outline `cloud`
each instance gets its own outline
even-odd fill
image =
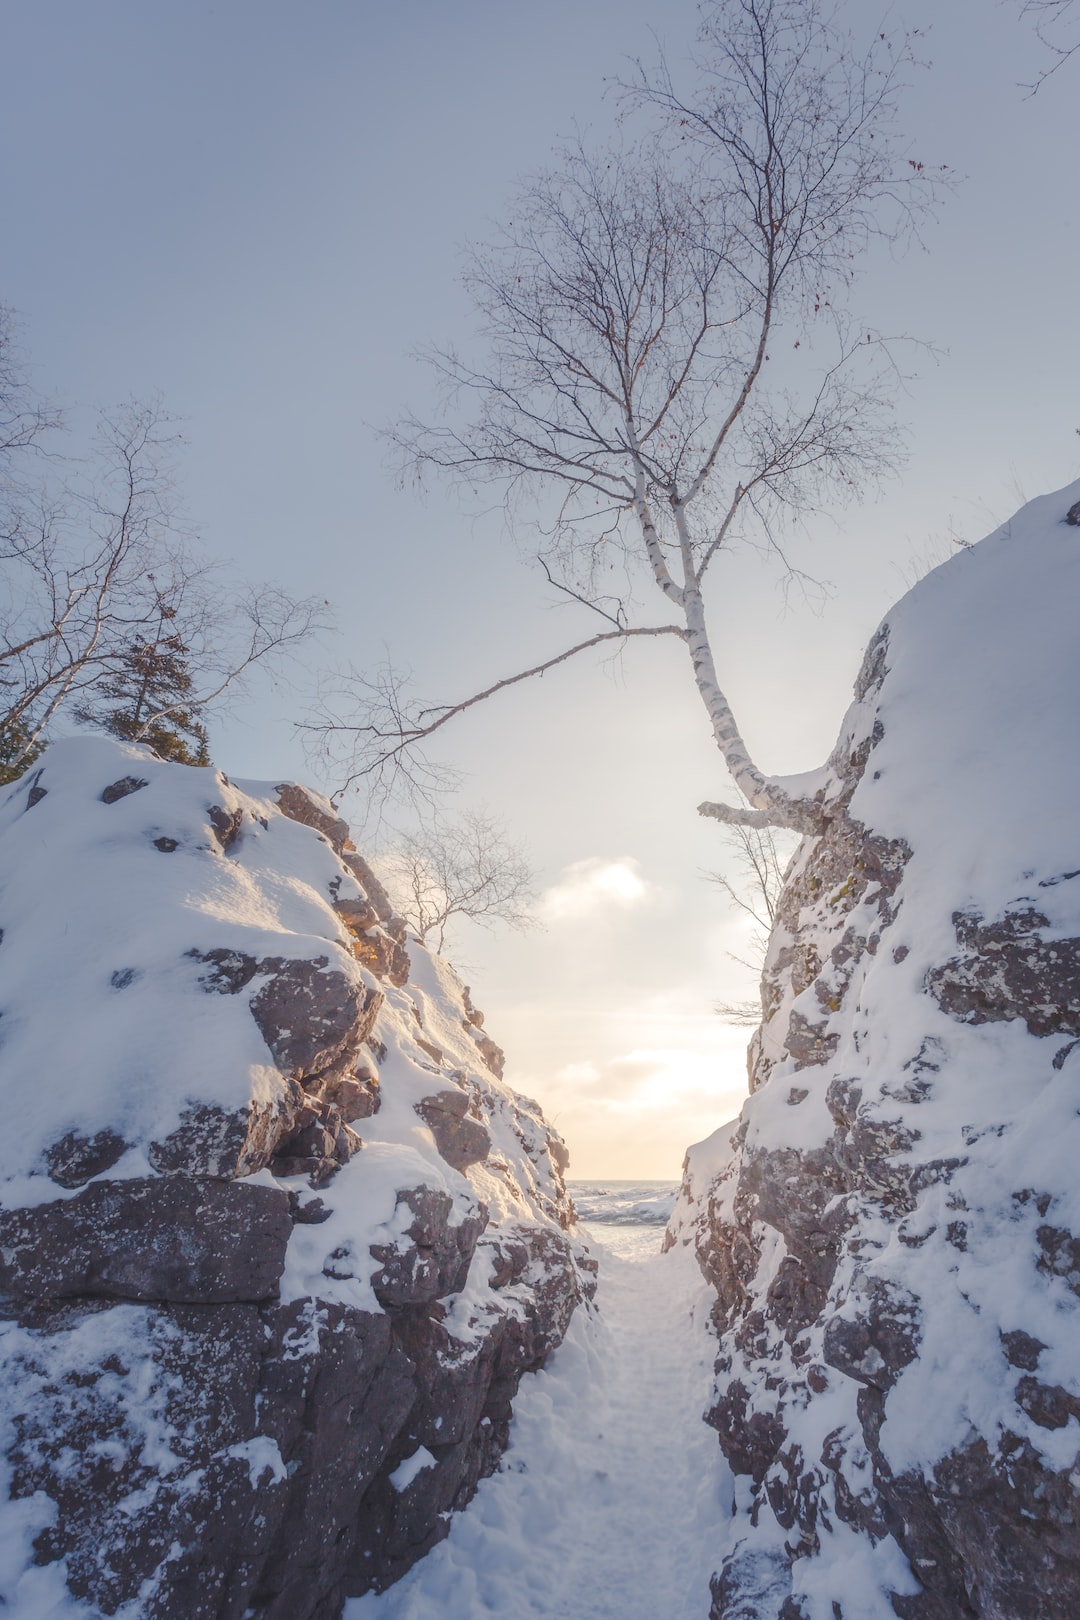
[[[717,1126],[737,1114],[746,1096],[743,1053],[746,1038],[717,1026],[709,1050],[677,1045],[642,1046],[595,1061],[584,1059],[564,1064],[545,1086],[544,1107],[571,1147],[570,1178],[619,1177],[676,1178],[687,1145],[707,1137]]]
[[[578,920],[616,910],[625,910],[641,904],[649,898],[651,887],[639,874],[637,861],[628,856],[612,860],[599,857],[591,857],[573,863],[564,868],[558,881],[543,892],[538,903],[538,912],[548,923],[569,920]]]
[[[640,1048],[608,1059],[600,1064],[587,1061],[568,1064],[559,1071],[556,1078],[560,1087],[595,1106],[600,1106],[622,1112],[647,1112],[656,1106],[669,1107],[708,1104],[717,1093],[717,1062],[715,1054],[678,1047],[663,1048]]]

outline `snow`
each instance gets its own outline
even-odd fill
[[[247,1462],[250,1482],[254,1487],[281,1482],[287,1477],[286,1470],[277,1442],[269,1436],[259,1435],[248,1441],[235,1444],[225,1452],[226,1456]]]
[[[109,1126],[141,1150],[176,1127],[186,1104],[212,1101],[231,1109],[281,1094],[284,1083],[245,1004],[247,998],[206,994],[199,983],[200,964],[190,954],[223,947],[261,957],[310,958],[322,955],[354,980],[359,974],[329,901],[329,883],[339,866],[330,848],[267,803],[246,799],[215,770],[159,762],[146,749],[85,735],[52,745],[34,774],[45,796],[29,807],[27,777],[7,790],[0,807],[0,1003],[4,1016],[3,1069],[7,1086],[32,1075],[19,1089],[19,1130],[5,1133],[0,1146],[0,1181],[22,1176],[38,1155],[70,1129],[89,1136]],[[221,858],[206,814],[212,804],[249,813],[235,859]],[[141,778],[147,785],[107,805],[101,790],[126,776]],[[135,1152],[120,1173],[146,1174],[146,1160]],[[32,1203],[30,1188],[8,1189],[5,1203]],[[38,1196],[56,1198],[60,1190],[44,1179]],[[170,852],[154,846],[162,836],[177,843]]]
[[[300,1300],[294,1351],[300,1355],[334,1302],[380,1312],[371,1281],[380,1264],[371,1248],[410,1247],[413,1212],[400,1194],[425,1187],[451,1199],[450,1226],[488,1214],[488,1222],[462,1292],[445,1302],[445,1326],[468,1355],[497,1312],[522,1313],[543,1278],[531,1271],[496,1294],[490,1286],[493,1241],[509,1228],[561,1228],[570,1210],[550,1153],[554,1139],[537,1105],[513,1091],[486,1067],[464,987],[450,966],[410,940],[411,978],[399,988],[360,964],[332,902],[361,895],[357,881],[323,836],[280,812],[276,783],[232,782],[220,772],[157,760],[148,749],[88,734],[54,743],[31,773],[0,793],[0,1072],[10,1126],[0,1141],[0,1207],[17,1208],[78,1196],[51,1179],[45,1154],[67,1133],[115,1132],[128,1146],[107,1179],[152,1175],[152,1145],[173,1130],[193,1103],[239,1112],[282,1096],[287,1084],[251,1013],[259,978],[235,994],[207,994],[194,953],[227,950],[256,959],[319,961],[383,997],[364,1062],[378,1073],[380,1110],[357,1124],[362,1147],[317,1194],[325,1219],[293,1226],[280,1287],[281,1300]],[[78,1433],[79,1370],[105,1367],[93,1390],[115,1420],[117,1452],[138,1457],[137,1479],[125,1507],[142,1513],[163,1489],[186,1492],[188,1464],[167,1419],[168,1377],[156,1375],[153,1336],[168,1326],[141,1307],[114,1304],[55,1334],[0,1322],[0,1496],[7,1496],[18,1418],[35,1414],[35,1433]],[[64,1563],[35,1566],[33,1542],[54,1518],[55,1506],[41,1491],[5,1506],[0,1518],[0,1610],[20,1620],[94,1620],[66,1590]],[[415,1105],[444,1090],[461,1090],[493,1143],[488,1158],[461,1174],[444,1160]],[[270,1435],[258,1435],[225,1453],[246,1466],[252,1484],[263,1490],[287,1477],[281,1453]],[[52,1461],[53,1473],[82,1483],[102,1458],[73,1448]],[[209,814],[215,805],[240,821],[240,835],[224,851]],[[306,1177],[277,1178],[265,1167],[249,1179],[312,1199]],[[394,1474],[399,1490],[433,1459],[421,1450]],[[150,1594],[147,1588],[117,1619],[142,1620]],[[135,789],[103,801],[103,789],[136,778]],[[122,1376],[107,1371],[111,1355],[126,1368]]]
[[[843,1264],[829,1310],[845,1310],[865,1266],[925,1302],[921,1348],[890,1394],[881,1444],[893,1470],[924,1469],[978,1432],[993,1444],[1008,1426],[1060,1469],[1075,1459],[1080,1428],[1041,1429],[1018,1408],[999,1338],[1019,1326],[1046,1344],[1038,1375],[1080,1397],[1075,1348],[1080,1302],[1061,1278],[1034,1271],[1033,1210],[1009,1201],[1009,1189],[1045,1189],[1057,1224],[1080,1230],[1080,1126],[1075,1093],[1080,1057],[1014,1022],[967,1026],[947,1016],[926,992],[926,973],[957,952],[953,913],[976,906],[987,918],[1034,896],[1054,938],[1080,935],[1077,822],[1080,799],[1080,530],[1061,521],[1080,484],[1026,505],[1008,525],[924,579],[889,616],[888,675],[880,698],[853,704],[841,733],[846,752],[884,723],[850,813],[880,835],[912,846],[886,948],[865,955],[835,1017],[836,1055],[809,1076],[781,1059],[745,1109],[746,1148],[734,1146],[735,1121],[689,1151],[668,1254],[657,1253],[656,1214],[670,1195],[628,1186],[617,1210],[637,1228],[605,1222],[602,1188],[581,1199],[598,1221],[588,1240],[601,1263],[597,1310],[580,1310],[546,1368],[520,1386],[507,1454],[438,1547],[390,1591],[350,1602],[346,1620],[475,1620],[482,1614],[576,1620],[689,1620],[708,1611],[710,1577],[731,1545],[767,1592],[785,1539],[764,1501],[750,1537],[743,1498],[701,1416],[713,1397],[712,1297],[698,1274],[689,1238],[707,1199],[723,1214],[740,1150],[820,1147],[834,1131],[824,1092],[833,1075],[852,1079],[882,1123],[910,1125],[919,1163],[965,1151],[950,1185],[925,1186],[902,1234],[868,1208],[859,1225],[863,1257]],[[323,838],[278,813],[272,784],[233,784],[216,772],[160,763],[137,747],[85,736],[51,747],[39,773],[47,795],[30,807],[25,779],[0,801],[0,986],[5,1068],[20,1118],[0,1143],[0,1183],[8,1206],[68,1196],[44,1175],[41,1155],[67,1130],[117,1129],[131,1146],[111,1176],[147,1174],[146,1149],[200,1099],[238,1108],[279,1094],[284,1083],[241,996],[206,996],[189,953],[224,947],[258,957],[325,958],[353,979],[375,983],[355,961],[330,900],[356,888]],[[413,976],[403,989],[380,983],[380,1113],[361,1124],[364,1146],[323,1195],[329,1219],[294,1229],[281,1297],[341,1302],[376,1311],[370,1245],[403,1243],[410,1216],[397,1193],[420,1184],[447,1192],[460,1222],[485,1203],[494,1224],[543,1224],[554,1213],[546,1128],[537,1108],[480,1069],[475,1035],[462,1019],[462,984],[444,962],[410,942]],[[887,1592],[913,1592],[914,1578],[890,1537],[873,1544],[838,1522],[792,1576],[809,1620],[831,1620],[836,1594],[863,1620],[891,1615]],[[86,1614],[65,1592],[61,1566],[32,1567],[31,1543],[53,1510],[41,1495],[8,1505],[0,1538],[0,1598],[19,1620]],[[414,1105],[448,1085],[464,1085],[493,1138],[490,1158],[463,1175],[444,1163]],[[846,1433],[845,1478],[855,1496],[870,1490],[850,1380],[807,1405],[793,1439],[815,1457],[829,1434]],[[177,1475],[158,1388],[117,1394],[157,1478]],[[464,1346],[474,1339],[490,1296],[490,1256],[482,1243],[445,1324]],[[123,1306],[89,1317],[52,1355],[99,1363],[107,1334],[137,1332],[137,1313]],[[9,1325],[0,1352],[22,1402],[42,1399],[36,1341]],[[212,803],[245,813],[244,836],[228,860],[216,848],[206,813]],[[282,1478],[278,1448],[265,1436],[233,1449],[261,1484]],[[871,930],[873,895],[850,911],[836,904],[836,929]],[[401,1492],[435,1459],[421,1447],[392,1476]],[[128,773],[146,780],[138,791],[105,806],[100,789]],[[974,1234],[968,1249],[946,1237],[958,1208]],[[763,1246],[762,1278],[784,1258],[775,1232]],[[916,1106],[907,1088],[921,1063],[933,1082]],[[766,1043],[784,1028],[797,997],[779,1009]]]
[[[692,1244],[704,1218],[710,1188],[720,1175],[731,1163],[735,1150],[733,1138],[740,1121],[736,1118],[725,1123],[701,1142],[687,1148],[683,1169],[683,1179],[668,1224],[668,1243]]]
[[[331,901],[361,894],[355,879],[320,834],[279,812],[276,783],[231,781],[217,770],[159,761],[148,749],[95,734],[54,743],[36,769],[0,797],[0,1011],[3,1021],[0,1082],[18,1102],[18,1126],[0,1139],[0,1201],[12,1208],[73,1196],[45,1175],[44,1152],[70,1130],[88,1137],[109,1128],[130,1145],[108,1178],[148,1175],[150,1146],[174,1130],[189,1105],[209,1102],[231,1111],[281,1096],[286,1085],[248,1009],[259,980],[237,995],[206,994],[194,954],[222,948],[256,958],[317,959],[385,997],[372,1036],[386,1051],[378,1062],[381,1110],[360,1126],[364,1147],[321,1197],[330,1219],[294,1228],[281,1289],[282,1299],[313,1296],[378,1312],[370,1281],[379,1264],[369,1253],[371,1244],[401,1245],[412,1214],[396,1198],[400,1190],[427,1185],[453,1198],[452,1224],[487,1206],[493,1224],[543,1224],[558,1213],[545,1123],[536,1104],[518,1095],[483,1067],[474,1030],[464,1019],[464,988],[450,965],[410,941],[411,978],[403,988],[378,980],[358,963]],[[492,1157],[465,1176],[446,1164],[414,1106],[435,1092],[463,1085],[493,1138]],[[241,835],[224,856],[208,816],[213,805],[241,815]],[[107,804],[101,791],[126,777],[144,784]],[[280,1183],[306,1194],[303,1180]],[[165,836],[176,848],[155,847]]]
[[[423,1470],[436,1465],[437,1460],[426,1447],[421,1446],[405,1460],[389,1475],[389,1483],[398,1494],[405,1491]]]
[[[1063,520],[1080,498],[1080,482],[1025,505],[1009,522],[923,579],[889,614],[884,685],[852,705],[842,727],[836,762],[878,734],[849,812],[883,840],[904,840],[913,852],[895,895],[896,916],[876,947],[863,953],[824,1027],[838,1042],[825,1063],[797,1070],[784,1048],[792,1010],[820,1025],[824,1011],[812,985],[796,997],[789,987],[759,1039],[773,1065],[743,1110],[745,1140],[729,1163],[730,1126],[710,1138],[720,1157],[692,1148],[672,1231],[686,1242],[711,1204],[714,1221],[732,1221],[739,1165],[758,1151],[822,1149],[836,1130],[825,1096],[834,1078],[858,1089],[860,1122],[891,1132],[890,1170],[898,1176],[945,1160],[949,1173],[912,1181],[917,1207],[901,1221],[866,1196],[857,1209],[856,1239],[842,1256],[823,1317],[856,1313],[863,1274],[882,1279],[919,1302],[920,1348],[888,1395],[880,1446],[892,1470],[926,1473],[949,1451],[983,1436],[992,1450],[1007,1431],[1022,1438],[1055,1470],[1077,1464],[1080,1428],[1074,1418],[1055,1430],[1036,1425],[1017,1401],[1018,1371],[1004,1359],[1001,1336],[1020,1329],[1044,1343],[1037,1378],[1080,1399],[1080,1300],[1064,1278],[1037,1267],[1039,1223],[1080,1232],[1080,1120],[1075,1093],[1080,1061],[1068,1035],[1035,1036],[1020,1017],[975,1025],[948,1015],[928,991],[928,973],[959,954],[955,914],[974,910],[991,922],[1011,908],[1034,908],[1049,921],[1037,931],[1042,941],[1080,937],[1080,702],[1080,528]],[[834,1598],[862,1620],[894,1613],[887,1594],[915,1591],[914,1578],[891,1537],[874,1545],[838,1524],[813,1557],[797,1557],[789,1585],[812,1620],[831,1620]],[[841,1377],[820,1397],[785,1407],[786,1448],[816,1459],[829,1432],[843,1437],[846,1482],[856,1495],[868,1490],[853,1381]],[[821,918],[812,945],[822,963],[846,931],[868,938],[882,930],[873,890],[849,910],[842,885],[817,903]],[[750,1386],[750,1411],[774,1412],[781,1380],[801,1378],[778,1338],[760,1362],[738,1359],[731,1374]],[[741,1510],[737,1532],[751,1580],[783,1554],[784,1537],[762,1498],[752,1528]],[[760,1300],[786,1253],[783,1238],[770,1229],[750,1292]],[[777,969],[793,940],[777,929],[769,962]]]
[[[76,1434],[87,1369],[111,1362],[94,1382],[93,1400],[113,1414],[112,1433],[123,1442],[116,1450],[136,1459],[131,1507],[135,1510],[159,1490],[161,1481],[181,1481],[187,1464],[174,1452],[166,1408],[171,1386],[170,1375],[150,1371],[152,1363],[147,1351],[150,1334],[169,1334],[170,1328],[162,1318],[150,1327],[145,1310],[125,1304],[90,1316],[53,1334],[35,1332],[10,1321],[0,1325],[0,1378],[6,1397],[0,1408],[0,1492],[5,1500],[0,1518],[0,1611],[15,1620],[98,1620],[96,1611],[73,1598],[66,1587],[64,1561],[36,1567],[33,1540],[55,1520],[55,1505],[42,1490],[22,1500],[8,1500],[13,1471],[10,1456],[20,1443],[20,1420],[32,1418],[32,1427],[46,1434],[59,1417]],[[89,1449],[71,1447],[61,1458],[61,1467],[74,1483],[86,1480],[109,1454],[103,1442]],[[139,1604],[126,1604],[119,1612],[119,1620],[141,1620]]]
[[[516,1399],[510,1444],[498,1473],[481,1483],[474,1501],[451,1525],[449,1536],[393,1588],[346,1604],[345,1620],[477,1620],[481,1616],[593,1620],[692,1620],[709,1612],[709,1579],[731,1515],[732,1482],[713,1433],[700,1421],[709,1397],[715,1342],[707,1326],[710,1297],[691,1255],[683,1248],[661,1256],[657,1229],[605,1225],[588,1231],[589,1245],[600,1263],[597,1311],[578,1310],[566,1338],[544,1370],[523,1382]]]
[[[925,992],[926,972],[957,953],[953,914],[973,907],[992,920],[1014,901],[1030,899],[1048,919],[1047,939],[1080,934],[1080,895],[1075,882],[1052,881],[1080,865],[1076,827],[1080,790],[1080,644],[1075,621],[1080,592],[1080,529],[1061,520],[1080,495],[1078,483],[1028,503],[1001,529],[924,578],[889,616],[888,673],[879,710],[886,730],[852,802],[852,813],[885,837],[906,839],[914,851],[901,887],[902,906],[886,951],[869,960],[859,993],[861,1031],[848,1031],[835,1057],[835,1072],[864,1078],[868,1094],[881,1093],[881,1117],[906,1118],[919,1134],[919,1161],[965,1149],[966,1163],[949,1187],[928,1189],[919,1208],[928,1242],[914,1249],[883,1232],[887,1246],[875,1268],[928,1301],[922,1349],[890,1397],[881,1443],[893,1468],[925,1466],[978,1431],[993,1443],[1007,1427],[1022,1434],[1055,1467],[1067,1466],[1076,1455],[1079,1431],[1041,1429],[1016,1406],[998,1335],[1021,1326],[1047,1343],[1038,1375],[1080,1394],[1075,1348],[1080,1304],[1063,1283],[1035,1273],[1023,1207],[1008,1204],[1010,1190],[1034,1187],[1054,1195],[1053,1224],[1080,1228],[1080,1197],[1075,1174],[1080,1148],[1073,1063],[1052,1068],[1062,1040],[1031,1035],[1020,1020],[970,1027],[944,1014]],[[899,1108],[891,1095],[928,1039],[941,1078],[918,1107]],[[958,1207],[973,1234],[966,1253],[943,1240]],[[898,946],[909,950],[901,965],[893,959]]]

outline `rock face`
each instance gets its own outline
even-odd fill
[[[1075,487],[1028,505],[1006,527],[928,576],[900,603],[872,640],[836,752],[820,783],[823,829],[800,846],[788,873],[763,979],[763,1023],[750,1048],[750,1096],[740,1120],[689,1156],[683,1199],[668,1241],[692,1241],[717,1294],[718,1380],[710,1420],[737,1478],[732,1543],[714,1580],[713,1620],[1059,1620],[1080,1613],[1080,1075],[1080,644],[1075,619],[1080,570]]]
[[[146,751],[96,737],[57,744],[0,805],[0,1063],[7,1124],[0,1145],[0,1444],[6,1501],[0,1512],[0,1606],[13,1613],[172,1620],[335,1620],[347,1597],[389,1584],[431,1547],[503,1451],[516,1384],[557,1345],[591,1280],[570,1239],[564,1148],[534,1106],[500,1081],[501,1057],[452,969],[413,943],[328,802],[296,785],[233,784],[217,772],[161,762]],[[427,1464],[397,1490],[395,1471],[423,1447]]]

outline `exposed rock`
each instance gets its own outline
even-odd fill
[[[360,933],[354,938],[353,951],[358,961],[378,977],[388,979],[390,983],[399,988],[408,983],[411,967],[409,955],[402,943],[383,929]]]
[[[486,1225],[487,1213],[483,1206],[456,1225],[451,1224],[452,1198],[431,1188],[420,1187],[399,1191],[396,1204],[410,1210],[412,1218],[404,1230],[405,1245],[372,1245],[370,1253],[381,1264],[371,1281],[378,1302],[388,1309],[426,1305],[443,1296],[461,1291],[480,1235]]]
[[[1032,906],[1019,902],[990,924],[978,913],[953,913],[957,942],[965,952],[933,969],[928,976],[928,987],[945,1011],[962,1022],[975,1024],[1023,1018],[1031,1034],[1042,1036],[1065,1033],[1080,1036],[1080,939],[1064,939],[1043,933],[1051,926],[1048,918]]]
[[[362,1146],[361,1139],[343,1119],[336,1105],[322,1097],[305,1096],[292,1123],[291,1133],[279,1136],[269,1167],[273,1174],[282,1177],[306,1175],[312,1187],[324,1187],[331,1178]]]
[[[471,1001],[469,987],[464,987],[465,1019],[466,1026],[470,1031],[483,1061],[493,1074],[498,1078],[502,1078],[505,1065],[505,1054],[484,1029],[484,1015]]]
[[[298,784],[286,783],[276,786],[276,803],[282,813],[290,819],[317,830],[339,855],[347,845],[350,849],[348,824],[336,815],[327,800]]]
[[[1041,1353],[1048,1347],[1040,1340],[1020,1329],[1002,1334],[1002,1344],[1007,1359],[1011,1365],[1032,1372],[1036,1371]]]
[[[243,810],[237,807],[230,812],[220,805],[212,805],[208,810],[208,820],[223,853],[228,853],[240,835],[243,822]]]
[[[50,1147],[46,1154],[49,1175],[58,1185],[70,1189],[78,1188],[94,1177],[112,1168],[125,1152],[127,1145],[114,1129],[106,1128],[87,1137],[75,1132],[69,1132]]]
[[[0,1367],[13,1526],[0,1572],[0,1608],[19,1613],[25,1575],[63,1604],[64,1585],[92,1614],[138,1613],[140,1620],[338,1620],[346,1598],[389,1584],[441,1537],[504,1450],[517,1383],[557,1345],[594,1275],[563,1232],[574,1216],[564,1187],[565,1149],[535,1105],[503,1085],[482,1058],[464,989],[447,964],[414,947],[423,970],[410,985],[403,926],[327,802],[301,788],[231,783],[217,772],[159,761],[147,749],[87,736],[52,746],[30,780],[39,807],[24,829],[25,790],[0,804],[0,880],[5,898],[0,1076],[10,1112],[0,1144]],[[422,1443],[435,1461],[400,1492],[389,1476]],[[184,863],[157,863],[154,847]]]
[[[901,1296],[881,1278],[863,1272],[858,1279],[860,1287],[853,1317],[834,1316],[825,1321],[821,1356],[828,1365],[860,1383],[882,1390],[890,1389],[901,1372],[915,1357],[918,1351],[920,1314],[916,1299]]]
[[[362,933],[375,927],[379,920],[378,913],[366,897],[359,899],[347,899],[334,898],[334,908],[344,924],[354,934]]]
[[[146,779],[132,775],[127,775],[110,784],[103,789],[100,795],[101,801],[106,804],[112,804],[148,785]]]
[[[490,1135],[480,1121],[468,1116],[469,1096],[458,1090],[443,1090],[416,1103],[416,1111],[432,1131],[439,1153],[454,1169],[463,1170],[487,1157],[491,1147]]]
[[[259,962],[259,975],[270,975],[251,999],[251,1012],[280,1069],[298,1077],[315,1073],[355,1057],[372,1029],[383,998],[381,993],[360,983],[350,982],[342,972],[328,968],[325,956],[311,961],[291,961],[269,958]]]
[[[350,1124],[371,1117],[378,1111],[381,1100],[377,1075],[369,1068],[361,1065],[350,1074],[340,1075],[332,1073],[309,1082],[307,1089],[337,1108],[343,1123]]]
[[[251,1101],[244,1109],[229,1110],[216,1104],[190,1104],[185,1110],[177,1127],[160,1141],[151,1141],[146,1154],[152,1167],[163,1174],[229,1178],[255,1173],[269,1163],[281,1140],[296,1130],[299,1111],[303,1104],[303,1093],[295,1081],[286,1080],[279,1095],[268,1102]]]
[[[276,790],[278,808],[289,818],[314,828],[324,837],[354,876],[359,880],[376,920],[385,924],[400,923],[385,889],[372,868],[351,842],[348,824],[337,816],[329,802],[309,789],[293,783],[279,784]]]
[[[750,1048],[751,1096],[726,1150],[703,1176],[691,1152],[670,1242],[694,1240],[704,1273],[717,1290],[717,1394],[710,1416],[732,1469],[744,1476],[730,1550],[713,1582],[713,1620],[850,1620],[891,1612],[908,1620],[1045,1620],[1080,1613],[1080,1208],[1076,1200],[1075,1052],[1080,1046],[1080,855],[1076,827],[1080,764],[1075,738],[1076,637],[1068,603],[1080,589],[1080,559],[1060,528],[1065,495],[1034,502],[997,534],[920,582],[873,639],[820,798],[823,826],[796,851],[784,883],[762,983],[763,1023]],[[1037,803],[1013,788],[1037,783]]]
[[[168,1177],[95,1182],[71,1199],[0,1213],[0,1291],[28,1298],[86,1297],[214,1304],[271,1298],[276,1292],[292,1227],[287,1193],[274,1187]]]

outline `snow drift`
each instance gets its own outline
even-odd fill
[[[561,1338],[584,1284],[569,1238],[564,1149],[535,1106],[501,1082],[502,1056],[453,970],[406,936],[381,887],[325,799],[290,784],[235,784],[216,771],[162,762],[143,749],[89,736],[56,744],[0,803],[0,1063],[7,1127],[0,1137],[0,1424],[7,1502],[0,1514],[0,1600],[20,1617],[120,1615],[136,1620],[330,1620],[349,1596],[388,1584],[434,1543],[504,1449],[513,1390]]]
[[[693,1242],[716,1292],[720,1355],[712,1421],[738,1479],[732,1544],[714,1581],[713,1616],[727,1620],[1037,1620],[1080,1613],[1080,807],[1080,484],[1028,504],[1005,526],[919,582],[874,635],[821,794],[824,829],[801,844],[788,873],[763,979],[763,1023],[750,1049],[751,1094],[738,1123],[692,1155],[672,1241]]]

